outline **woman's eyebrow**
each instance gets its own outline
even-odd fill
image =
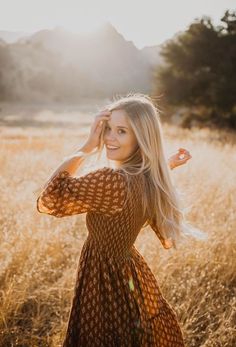
[[[128,129],[128,127],[123,126],[119,126],[119,125],[115,127],[120,128],[124,128]],[[110,126],[109,122],[108,125]]]

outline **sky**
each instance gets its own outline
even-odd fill
[[[140,49],[146,46],[158,45],[170,38],[178,32],[185,30],[196,18],[200,18],[204,15],[211,17],[213,24],[218,25],[226,9],[232,10],[236,10],[236,0],[161,0],[85,0],[0,0],[0,30],[15,31],[21,31],[29,33],[44,29],[52,29],[59,26],[64,28],[72,32],[92,32],[108,20],[126,40],[132,41]]]

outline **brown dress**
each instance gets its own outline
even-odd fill
[[[78,266],[77,276],[65,339],[62,347],[180,347],[184,347],[183,335],[175,312],[163,296],[154,275],[142,256],[135,247],[134,243],[145,221],[142,215],[140,182],[138,176],[133,176],[130,187],[131,195],[127,195],[127,183],[125,178],[118,169],[104,167],[93,171],[83,176],[72,176],[65,170],[58,173],[46,186],[37,199],[37,208],[39,212],[49,214],[59,218],[87,212],[86,223],[88,235],[82,248]],[[156,227],[154,229],[164,248],[167,248],[164,240],[160,235]]]

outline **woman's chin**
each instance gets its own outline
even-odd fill
[[[106,155],[113,158],[118,156],[117,155],[115,152],[116,151],[109,150],[111,151],[107,150],[106,154],[108,154]]]
[[[118,157],[115,155],[107,154],[107,158],[114,160],[118,160]]]

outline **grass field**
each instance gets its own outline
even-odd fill
[[[28,347],[45,346],[60,347],[64,335],[72,297],[76,271],[82,245],[87,235],[85,224],[85,215],[72,216],[60,219],[36,212],[36,199],[45,181],[64,156],[68,155],[85,141],[94,112],[100,102],[74,107],[29,106],[22,105],[16,106],[2,105],[0,115],[0,165],[1,169],[0,182],[0,240],[1,244],[0,273],[0,347],[17,346]],[[187,209],[187,219],[195,226],[207,232],[208,242],[191,240],[177,250],[165,250],[152,230],[148,227],[141,231],[135,244],[147,261],[155,275],[165,297],[176,312],[183,330],[187,347],[236,347],[235,313],[236,263],[235,241],[236,221],[236,134],[223,131],[204,129],[180,129],[176,126],[163,123],[167,157],[182,146],[190,151],[192,158],[188,163],[171,171],[174,183],[184,196],[183,203]],[[94,163],[90,161],[83,166],[78,174],[92,168]]]

